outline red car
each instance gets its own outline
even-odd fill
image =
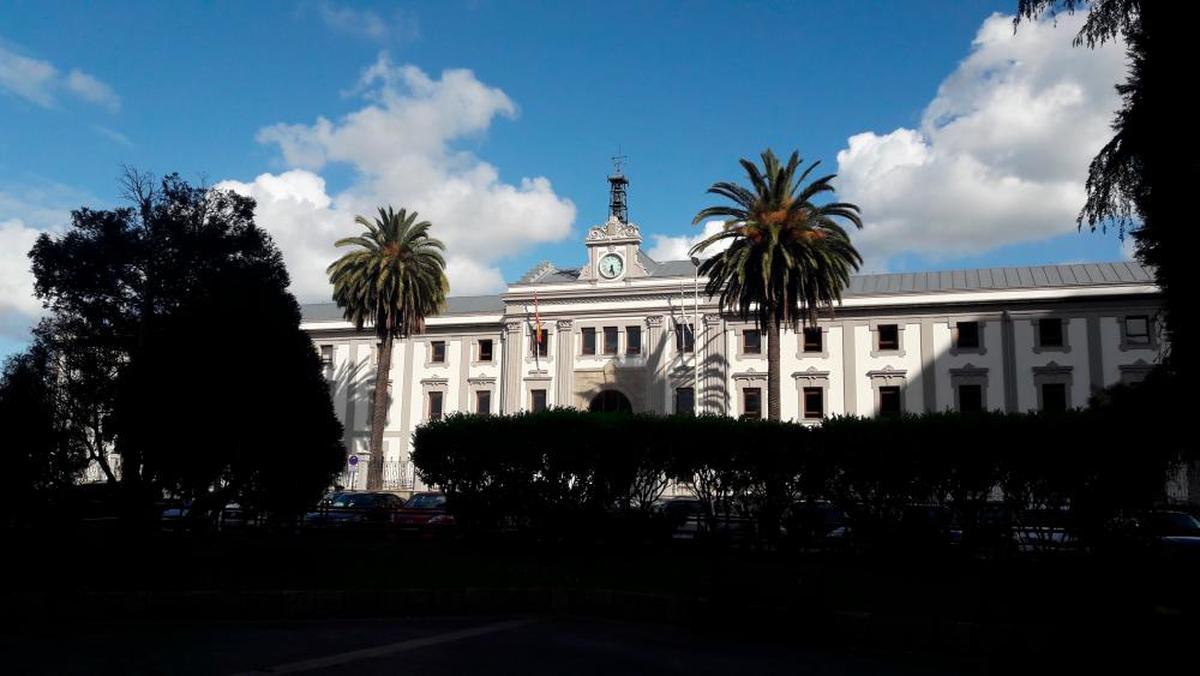
[[[393,522],[398,531],[427,537],[448,533],[455,525],[455,518],[446,510],[446,496],[439,492],[415,493],[393,517]]]

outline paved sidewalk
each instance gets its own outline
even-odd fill
[[[416,617],[399,619],[266,622],[90,624],[5,633],[0,638],[1,669],[7,674],[355,674],[503,675],[678,674],[923,674],[962,673],[945,665],[940,669],[911,660],[886,660],[787,647],[774,642],[706,635],[659,625],[560,617]]]

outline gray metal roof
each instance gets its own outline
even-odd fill
[[[853,275],[843,297],[984,290],[1039,289],[1154,283],[1153,270],[1135,262],[1112,262],[1054,265],[1008,267],[919,272]],[[506,309],[500,295],[478,295],[474,296],[452,296],[447,299],[447,310],[442,315],[501,313]],[[578,280],[579,269],[559,270],[547,262],[530,271],[518,283],[560,283]],[[643,263],[652,277],[692,277],[694,268],[690,261],[657,262],[643,255]],[[335,321],[343,318],[341,310],[333,303],[301,305],[304,321]]]
[[[1145,284],[1154,282],[1152,270],[1135,262],[1114,262],[971,269],[942,271],[854,275],[843,297],[983,290],[1040,289],[1131,284]]]
[[[447,310],[438,316],[477,314],[502,313],[505,307],[499,295],[478,295],[476,296],[452,296],[447,298]],[[320,303],[301,305],[302,317],[304,321],[333,321],[342,320],[344,316],[340,308],[334,303]]]
[[[1153,283],[1153,271],[1135,262],[1112,262],[971,269],[940,271],[853,275],[844,296],[943,292],[956,291],[1055,288],[1140,283]],[[518,280],[517,284],[549,284],[577,281],[580,269],[560,269],[544,261]],[[688,260],[658,262],[639,251],[639,260],[651,277],[693,277],[695,266]]]

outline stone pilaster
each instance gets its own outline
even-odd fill
[[[1018,412],[1018,395],[1016,378],[1017,374],[1016,364],[1015,331],[1012,318],[1008,312],[1004,312],[1002,318],[1002,341],[1003,381],[1005,408],[1006,412]]]
[[[929,412],[937,411],[937,399],[936,380],[935,357],[933,343],[933,319],[923,318],[920,324],[920,351],[922,367],[921,371],[922,385],[922,394],[924,401],[924,411]]]
[[[647,351],[646,369],[648,374],[647,383],[648,392],[646,398],[649,407],[656,413],[663,414],[670,412],[669,397],[666,384],[666,352],[667,344],[664,338],[664,318],[660,315],[654,315],[646,317],[646,337],[644,347]]]
[[[511,414],[517,412],[520,406],[521,398],[521,373],[524,356],[522,341],[522,326],[520,321],[506,322],[503,335],[502,370],[502,413]]]
[[[573,338],[573,320],[557,320],[556,325],[556,332],[557,342],[555,358],[555,405],[560,406],[574,406],[574,399],[573,365],[574,361]]]
[[[719,314],[705,314],[703,318],[703,353],[697,353],[696,357],[702,359],[701,364],[700,392],[696,393],[696,413],[709,413],[728,414],[727,382],[728,370],[728,349],[725,325]]]
[[[846,321],[842,323],[842,350],[844,413],[848,415],[857,415],[858,411],[857,398],[857,388],[859,375],[856,362],[857,358],[854,333],[855,327],[853,322]]]

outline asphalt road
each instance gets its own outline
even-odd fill
[[[560,617],[423,618],[265,622],[184,622],[145,624],[108,623],[10,629],[0,634],[0,672],[7,674],[354,674],[505,675],[569,674],[576,676],[595,674],[722,674],[934,674],[959,672],[906,659],[883,659],[796,648],[774,642],[699,634],[676,628],[635,623]]]

